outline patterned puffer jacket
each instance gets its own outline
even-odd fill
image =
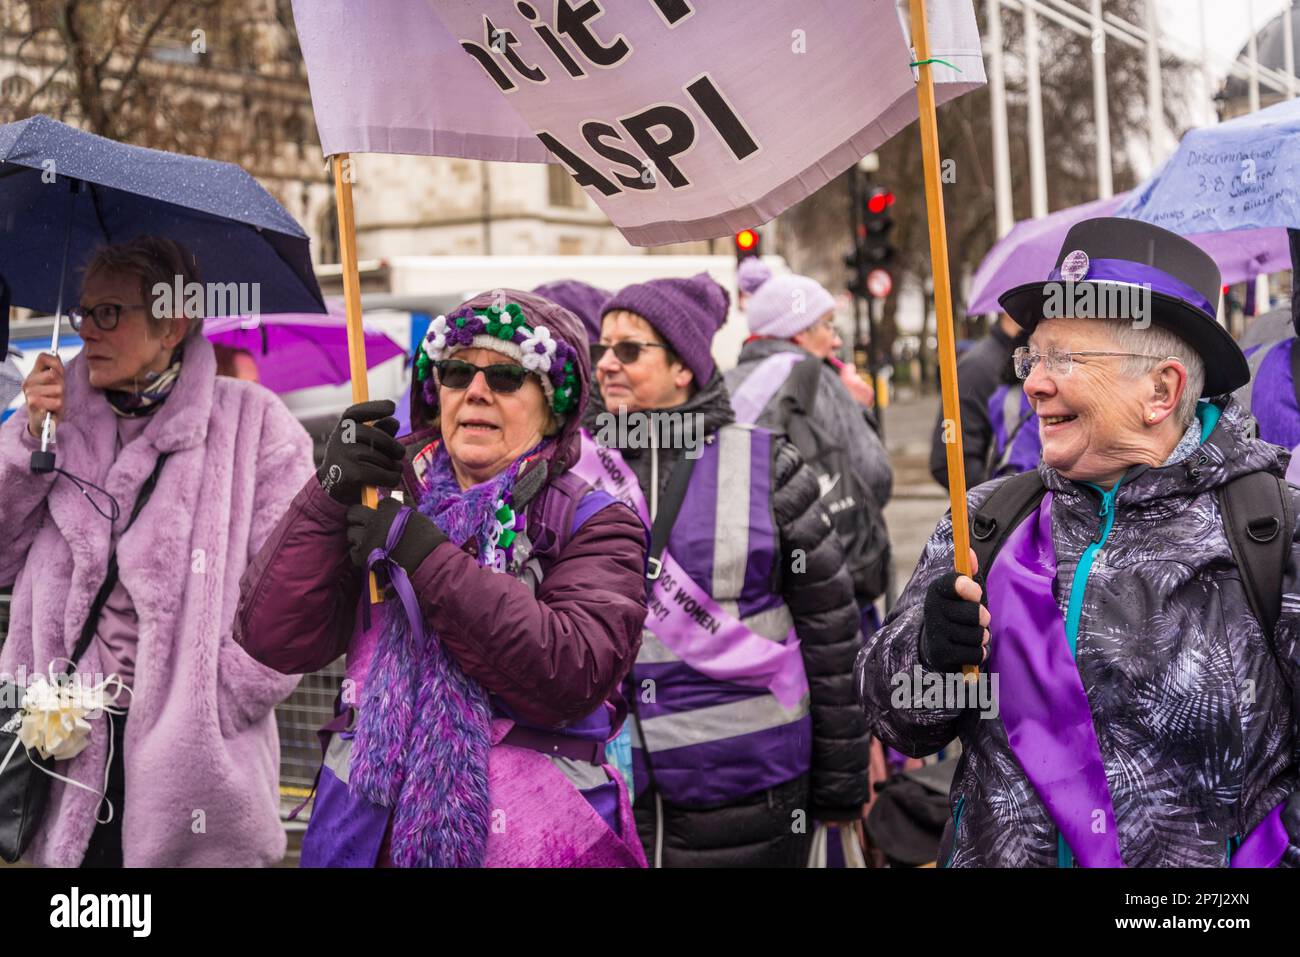
[[[1253,424],[1241,406],[1230,399],[1208,437],[1182,461],[1156,468],[1132,468],[1113,495],[1114,525],[1103,536],[1107,504],[1096,487],[1067,480],[1040,462],[1039,471],[1052,496],[1051,532],[1057,560],[1054,594],[1065,617],[1079,560],[1091,542],[1105,539],[1084,581],[1076,663],[1087,695],[1115,814],[1119,850],[1126,866],[1224,866],[1229,848],[1283,801],[1290,840],[1282,866],[1300,866],[1297,719],[1300,681],[1300,535],[1295,536],[1284,577],[1281,615],[1272,646],[1253,614],[1219,514],[1216,490],[1239,475],[1261,469],[1282,477],[1289,453],[1251,437]],[[887,744],[912,756],[926,756],[958,737],[963,749],[950,794],[951,815],[939,850],[939,863],[951,866],[1055,867],[1058,862],[1058,830],[1009,746],[1005,725],[990,709],[906,709],[891,707],[898,674],[915,674],[927,586],[954,566],[950,515],[938,524],[898,605],[859,656],[855,674],[869,723]],[[971,513],[1001,482],[979,485],[967,495]],[[1300,489],[1291,486],[1293,509],[1300,515]]]

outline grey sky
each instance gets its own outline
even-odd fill
[[[1160,26],[1163,33],[1179,42],[1187,44],[1193,52],[1201,48],[1202,36],[1198,13],[1203,6],[1204,12],[1205,36],[1210,51],[1221,58],[1232,59],[1247,42],[1252,15],[1255,29],[1260,29],[1285,8],[1287,0],[1159,0]],[[1216,77],[1221,77],[1226,71],[1221,63],[1213,63]]]

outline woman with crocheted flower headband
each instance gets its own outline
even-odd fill
[[[591,369],[582,324],[565,309],[529,293],[497,289],[435,319],[416,359],[410,418],[417,433],[397,441],[392,402],[368,402],[347,410],[330,439],[321,468],[299,495],[246,576],[237,621],[237,639],[254,658],[284,673],[314,672],[346,652],[348,669],[333,721],[323,729],[324,759],[302,855],[303,866],[644,866],[623,778],[605,760],[605,748],[627,713],[617,689],[637,653],[644,616],[645,532],[633,511],[569,473],[579,454],[579,411],[586,401]],[[359,504],[364,486],[401,490],[404,500],[381,498],[377,510]],[[371,569],[387,584],[388,600],[372,608],[364,582]]]

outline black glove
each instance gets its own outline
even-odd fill
[[[328,439],[323,462],[316,474],[321,487],[335,500],[345,504],[360,503],[363,488],[369,486],[390,489],[400,485],[406,449],[393,437],[399,427],[396,419],[391,417],[395,411],[395,404],[388,400],[377,400],[355,405],[346,410]]]
[[[959,574],[953,570],[930,584],[924,600],[923,623],[919,645],[920,662],[932,672],[958,673],[964,665],[980,665],[984,654],[982,645],[985,629],[980,623],[981,603],[960,598],[954,588]]]
[[[364,568],[372,550],[385,547],[390,529],[402,506],[395,498],[381,498],[376,510],[360,504],[351,506],[347,512],[348,529],[347,534],[352,562],[359,568]],[[400,537],[390,556],[411,576],[428,555],[440,544],[449,540],[429,518],[413,510]]]

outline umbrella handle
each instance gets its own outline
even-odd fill
[[[70,251],[71,236],[76,206],[76,198],[82,188],[82,181],[75,179],[68,179],[70,196],[64,249],[61,263],[57,302],[52,331],[50,354],[57,357],[63,313],[64,288]],[[55,422],[51,413],[47,412],[42,423],[40,450],[32,452],[30,469],[35,473],[41,474],[53,471],[56,459],[54,451],[49,448],[55,441]]]
[[[953,440],[946,445],[955,567],[959,574],[971,576],[968,520],[959,399],[957,388],[956,355],[945,217],[940,172],[936,104],[924,0],[910,0],[911,33],[918,72],[917,94],[933,278],[935,311],[940,355],[940,374],[944,416]],[[966,666],[962,670],[968,683],[979,676],[978,667]]]

